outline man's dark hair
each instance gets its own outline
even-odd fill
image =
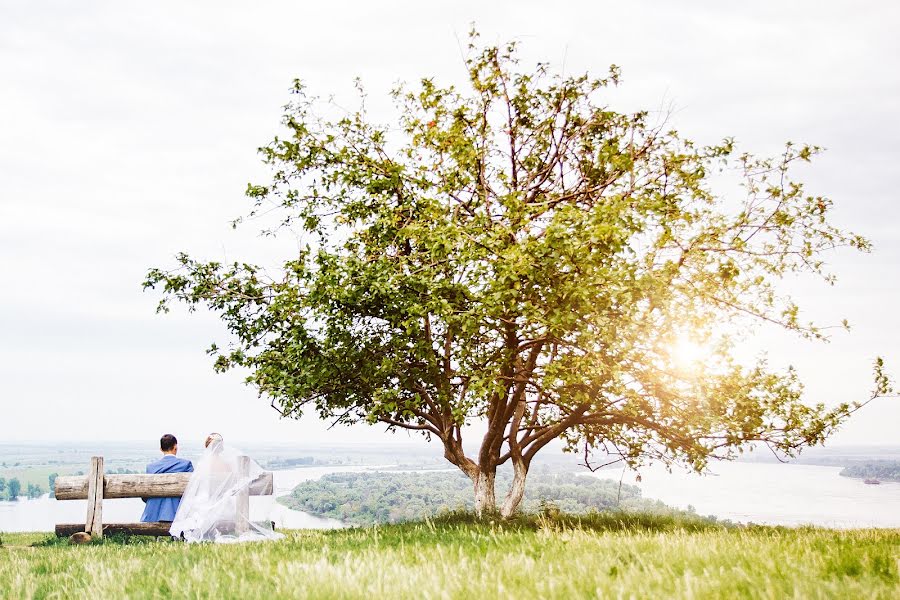
[[[160,439],[160,447],[162,451],[169,451],[177,445],[177,440],[175,436],[170,434],[164,434]]]

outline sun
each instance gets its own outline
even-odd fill
[[[690,370],[695,370],[708,358],[712,351],[708,343],[697,339],[686,333],[681,333],[677,337],[672,347],[671,356],[675,365],[683,369]]]

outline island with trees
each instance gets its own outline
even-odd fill
[[[900,482],[900,461],[894,460],[876,460],[853,463],[843,468],[840,473],[841,476],[855,478],[863,479],[869,482],[879,482],[883,481]]]
[[[302,482],[289,495],[279,498],[279,502],[291,508],[319,516],[337,519],[352,525],[366,525],[420,520],[452,512],[474,510],[474,501],[469,480],[461,473],[452,471],[434,472],[369,472],[329,474],[318,480]],[[621,484],[617,481],[569,473],[555,473],[539,470],[531,474],[520,510],[528,514],[552,514],[563,513],[580,515],[607,510],[637,510],[658,514],[679,513],[661,502],[642,498],[639,487]],[[510,473],[500,472],[497,479],[498,490],[508,489],[513,480]]]

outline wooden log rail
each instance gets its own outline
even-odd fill
[[[88,499],[85,524],[56,524],[56,536],[68,536],[82,531],[90,534],[92,538],[101,538],[104,533],[130,533],[136,535],[168,535],[171,524],[167,522],[110,524],[102,524],[102,499],[131,498],[182,497],[192,473],[154,474],[103,474],[103,457],[91,457],[91,472],[85,476],[59,476],[55,482],[55,495],[57,500]],[[239,525],[245,525],[249,515],[249,496],[273,494],[273,476],[271,472],[265,472],[238,496]],[[239,469],[244,476],[249,475],[249,457],[239,457]]]
[[[103,491],[103,499],[131,498],[136,497],[148,498],[153,497],[182,497],[192,473],[175,473],[171,474],[104,474]],[[88,498],[88,476],[61,476],[56,478],[55,495],[57,500],[75,500]],[[250,485],[250,495],[271,495],[273,491],[273,483],[271,471],[265,473]]]

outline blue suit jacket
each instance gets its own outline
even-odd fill
[[[145,509],[141,518],[141,522],[173,521],[180,502],[180,498],[147,498]],[[165,455],[160,459],[147,465],[146,472],[150,474],[192,472],[193,468],[191,461],[179,458],[173,455]]]

